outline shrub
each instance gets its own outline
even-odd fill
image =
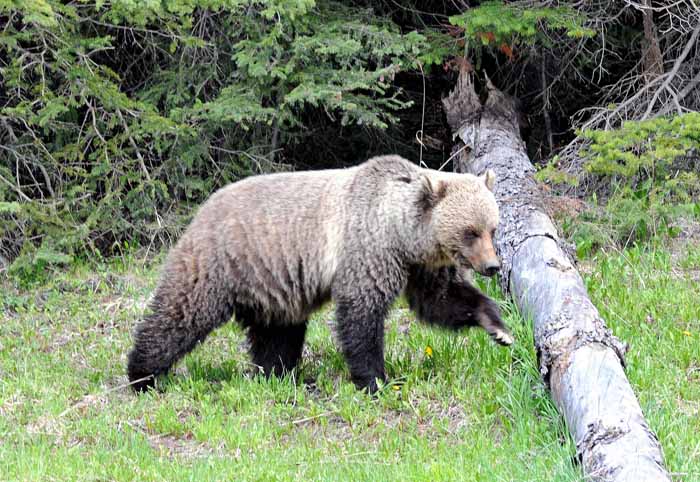
[[[69,255],[114,251],[126,240],[152,243],[165,239],[182,224],[182,217],[220,185],[253,173],[289,168],[278,152],[283,144],[304,143],[315,127],[332,119],[377,130],[396,120],[392,113],[408,104],[391,82],[397,73],[423,62],[441,61],[417,32],[401,33],[396,26],[367,10],[325,1],[246,0],[197,0],[82,2],[0,0],[0,13],[7,21],[0,44],[0,106],[0,251],[7,256],[23,252],[18,266],[64,262]]]
[[[581,152],[584,170],[593,180],[590,184],[596,186],[606,202],[604,207],[599,207],[594,201],[593,208],[575,223],[569,223],[568,228],[586,249],[611,241],[623,244],[650,239],[659,234],[675,234],[674,220],[680,216],[700,218],[700,113],[693,112],[673,117],[626,122],[618,129],[605,131],[599,130],[582,131],[578,134],[589,143]],[[538,178],[560,183],[579,184],[579,179],[559,171],[551,164],[538,173]]]

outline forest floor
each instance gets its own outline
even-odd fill
[[[0,480],[377,480],[582,481],[573,444],[539,377],[530,326],[508,302],[501,301],[502,310],[517,339],[512,348],[496,347],[480,329],[454,335],[418,324],[400,302],[387,323],[386,361],[391,381],[375,399],[355,390],[331,336],[332,310],[328,306],[314,317],[302,366],[296,377],[266,380],[257,376],[247,357],[243,334],[233,322],[222,327],[185,359],[160,386],[161,390],[137,396],[126,387],[125,364],[132,330],[155,286],[162,257],[145,263],[135,255],[105,264],[75,267],[26,289],[6,279],[0,285]],[[626,370],[651,427],[659,436],[673,480],[700,482],[700,248],[696,242],[672,249],[662,246],[601,251],[581,265],[591,297],[616,335],[630,344]],[[498,297],[495,282],[484,287]]]

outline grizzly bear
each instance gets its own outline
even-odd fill
[[[335,303],[337,339],[356,387],[374,392],[385,378],[384,353],[384,320],[393,301],[404,291],[410,306],[424,322],[454,329],[476,325],[483,327],[498,344],[509,345],[514,340],[500,318],[496,304],[465,280],[464,274],[469,268],[491,277],[500,269],[492,241],[498,221],[498,208],[492,193],[495,177],[491,170],[480,177],[423,169],[398,156],[382,156],[352,168],[254,176],[221,188],[204,204],[168,256],[148,314],[134,330],[134,348],[129,355],[128,376],[137,390],[145,389],[215,329],[233,317],[246,329],[253,361],[267,375],[280,375],[294,368],[300,360],[309,315],[330,299]]]

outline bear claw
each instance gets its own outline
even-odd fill
[[[508,346],[513,344],[514,340],[513,335],[501,330],[499,330],[492,334],[493,339],[498,343],[504,346]]]

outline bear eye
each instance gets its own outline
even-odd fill
[[[479,237],[479,234],[475,230],[469,229],[465,231],[464,236],[465,241],[470,242],[474,240]]]

